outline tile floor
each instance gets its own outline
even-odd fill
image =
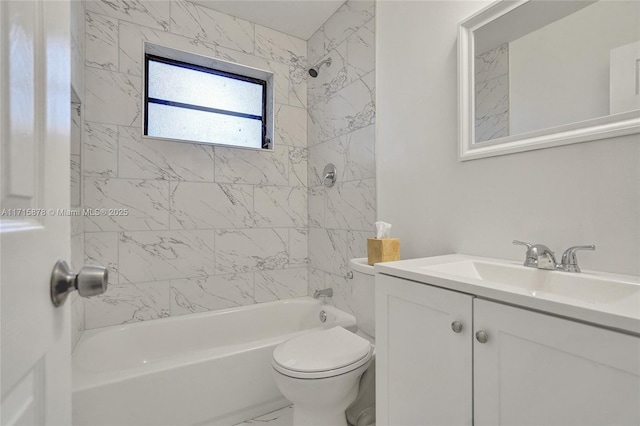
[[[293,422],[293,410],[292,406],[289,406],[267,414],[266,414],[236,425],[235,426],[257,425],[266,424],[270,426],[292,426]]]

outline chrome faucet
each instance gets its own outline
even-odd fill
[[[554,253],[546,246],[542,244],[532,244],[525,242],[514,240],[512,244],[527,246],[526,258],[523,266],[538,268],[539,269],[553,270],[556,269],[556,259]]]
[[[525,242],[514,240],[513,244],[518,245],[522,245],[527,247],[526,257],[524,262],[524,266],[547,270],[560,270],[568,272],[573,272],[577,273],[581,271],[578,264],[575,252],[579,250],[595,250],[595,245],[579,246],[572,246],[563,253],[560,264],[557,263],[554,253],[546,246],[542,244],[532,244]]]
[[[564,271],[569,272],[573,272],[577,273],[582,272],[578,264],[576,255],[576,251],[581,250],[592,250],[592,251],[596,249],[595,245],[586,245],[584,246],[574,246],[567,249],[563,254],[561,260],[561,265],[557,268]]]
[[[332,297],[333,295],[333,289],[331,288],[328,288],[320,290],[316,289],[313,295],[313,298],[317,299],[320,297]]]

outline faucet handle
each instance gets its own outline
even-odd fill
[[[595,245],[585,245],[583,246],[574,246],[567,249],[563,254],[561,260],[561,269],[568,272],[574,272],[578,273],[581,272],[577,260],[576,251],[581,250],[590,250],[594,251],[596,249]]]
[[[525,266],[532,267],[536,267],[537,265],[537,259],[533,252],[534,245],[530,243],[517,240],[513,240],[512,243],[515,245],[519,245],[526,246],[527,248],[526,256],[525,260],[523,264]]]
[[[530,243],[517,240],[513,240],[512,243],[515,245],[520,245],[525,246],[530,250],[533,246],[534,245]]]

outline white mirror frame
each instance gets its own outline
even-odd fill
[[[640,133],[640,111],[631,111],[526,133],[498,138],[487,142],[475,143],[475,99],[474,76],[474,31],[514,9],[532,0],[499,0],[478,12],[459,24],[458,41],[458,86],[459,102],[458,107],[459,141],[459,160],[464,161],[571,144]]]

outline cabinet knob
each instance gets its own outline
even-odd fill
[[[455,321],[451,323],[451,328],[455,333],[459,333],[461,332],[463,327],[461,322],[457,321]]]
[[[488,336],[486,332],[482,330],[479,331],[475,333],[476,339],[479,343],[486,343],[488,340]]]

